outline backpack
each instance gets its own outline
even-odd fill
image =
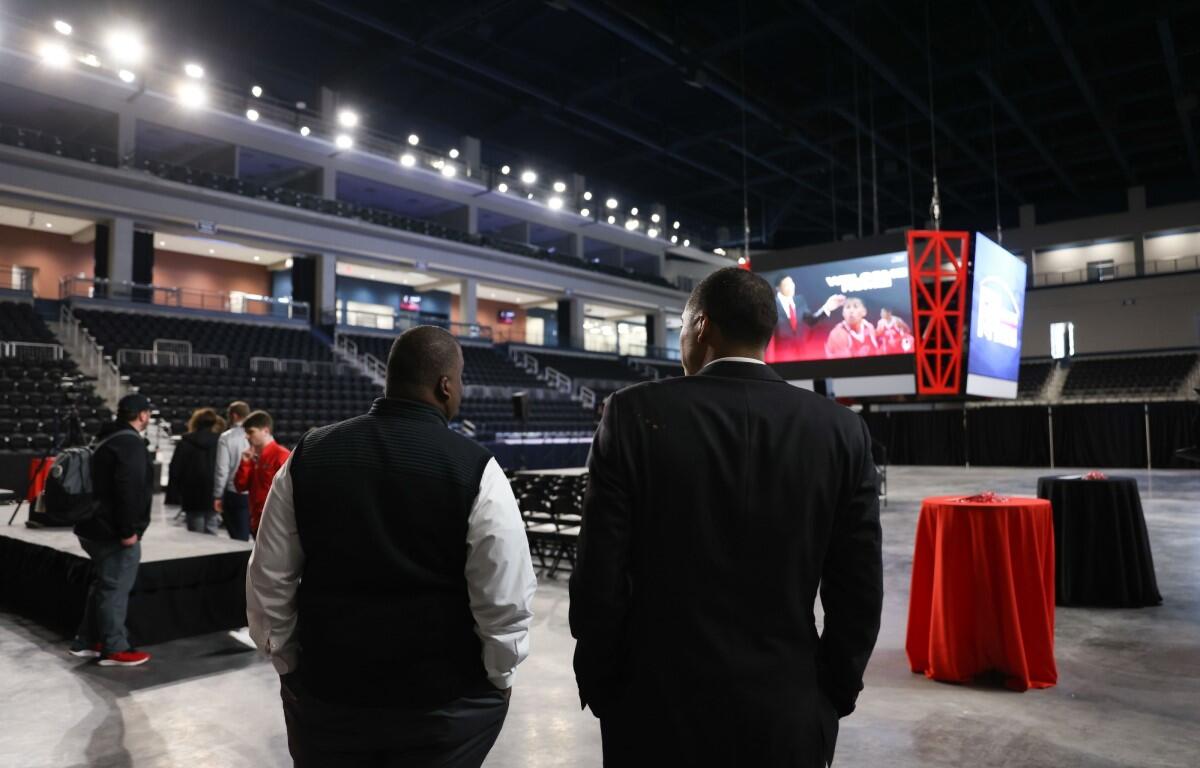
[[[89,446],[70,447],[59,452],[47,476],[42,494],[38,500],[38,510],[45,518],[38,521],[43,525],[73,525],[93,517],[97,506],[93,497],[92,460],[96,451],[111,440],[125,433],[125,430],[120,430]]]

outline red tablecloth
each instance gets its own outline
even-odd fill
[[[1054,535],[1051,505],[1047,500],[1013,497],[1002,503],[970,503],[955,496],[924,499],[917,527],[909,611],[906,650],[912,670],[940,681],[966,682],[993,672],[1004,676],[1006,687],[1019,691],[1056,685],[1057,678],[1054,649],[1055,594]]]

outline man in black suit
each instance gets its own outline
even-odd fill
[[[814,326],[824,317],[832,317],[832,312],[844,304],[846,297],[842,294],[832,294],[817,312],[811,312],[803,296],[796,296],[795,281],[789,276],[785,275],[776,285],[775,304],[777,315],[774,331],[775,360],[782,362],[804,359],[805,346],[810,334],[810,328]]]
[[[854,413],[818,395],[789,385],[761,361],[776,320],[774,291],[761,277],[733,267],[710,274],[693,292],[683,315],[681,350],[686,376],[631,386],[610,396],[593,444],[576,569],[571,578],[570,624],[576,638],[575,667],[582,703],[601,719],[605,765],[826,766],[832,759],[838,719],[852,713],[878,632],[882,600],[881,542],[876,477],[866,425]],[[825,629],[818,638],[812,610],[819,583]]]

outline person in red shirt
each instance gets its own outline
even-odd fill
[[[881,354],[872,324],[866,320],[867,310],[861,299],[853,296],[845,300],[843,307],[843,321],[832,329],[826,341],[825,348],[826,357],[831,359],[838,358],[861,357]]]
[[[253,412],[242,422],[250,447],[244,451],[235,478],[235,487],[240,492],[249,492],[250,528],[252,535],[257,534],[262,514],[274,477],[290,456],[290,451],[275,441],[272,434],[273,419],[266,411],[259,410]]]

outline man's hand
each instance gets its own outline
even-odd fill
[[[846,296],[842,294],[835,294],[830,296],[819,311],[827,315],[832,315],[833,311],[844,305],[846,301]]]
[[[256,457],[253,448],[248,448],[242,452],[241,457],[241,461],[254,461]]]
[[[213,500],[213,510],[219,514],[223,514],[223,500],[221,499],[217,498]]]
[[[127,538],[121,539],[120,542],[123,547],[131,547],[138,543],[139,539],[138,533],[137,535],[136,533],[131,536]]]

